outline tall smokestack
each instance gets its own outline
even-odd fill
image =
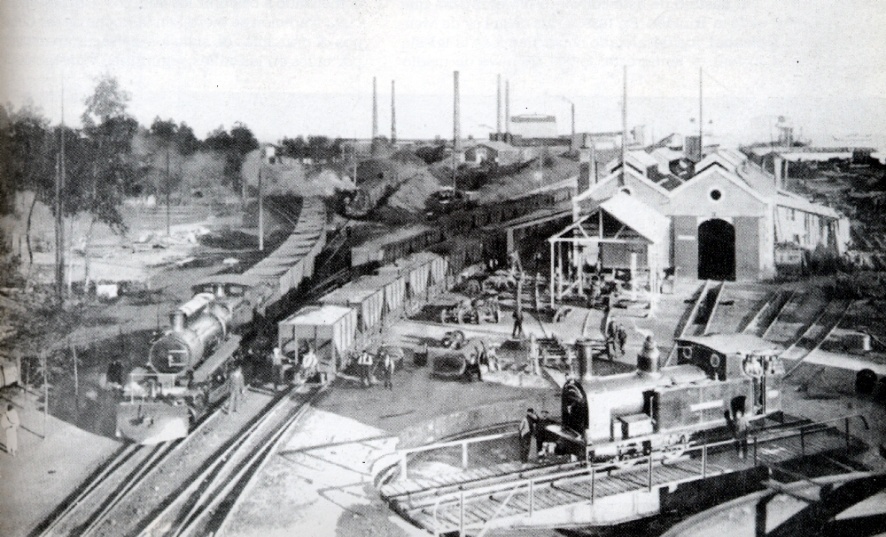
[[[391,143],[394,144],[397,138],[396,131],[396,120],[395,97],[395,81],[392,80],[391,85]]]
[[[453,144],[454,153],[460,152],[461,148],[460,119],[460,108],[459,85],[459,72],[454,70],[454,146]]]
[[[377,98],[377,94],[376,77],[373,77],[373,91],[372,114],[372,143],[374,147],[378,133],[378,119]]]
[[[501,82],[501,77],[500,73],[497,77],[497,98],[496,103],[497,107],[496,124],[496,134],[499,135],[502,131],[502,125],[501,120],[502,108],[501,95],[502,91]]]
[[[506,80],[505,85],[505,132],[510,135],[510,101],[509,82],[510,81]]]

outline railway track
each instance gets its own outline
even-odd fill
[[[46,537],[60,535],[92,535],[131,494],[177,453],[187,446],[190,440],[199,436],[200,431],[208,427],[218,414],[217,410],[206,415],[198,425],[193,433],[186,438],[153,446],[142,446],[135,444],[128,444],[122,447],[50,515],[29,534],[33,537]]]
[[[258,473],[288,431],[302,416],[311,403],[324,393],[325,387],[316,387],[308,393],[298,394],[296,388],[276,402],[272,408],[262,414],[212,456],[212,462],[204,467],[200,473],[188,480],[190,484],[174,497],[169,499],[159,509],[137,528],[137,535],[161,535],[177,537],[187,535],[214,535],[222,529],[254,476]]]

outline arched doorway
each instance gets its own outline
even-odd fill
[[[735,256],[735,229],[733,225],[721,219],[714,219],[703,222],[698,228],[698,279],[704,279],[734,281],[736,261]]]

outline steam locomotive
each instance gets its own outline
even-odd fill
[[[623,465],[654,453],[661,457],[679,457],[703,432],[711,433],[724,428],[728,419],[740,410],[751,420],[780,413],[782,409],[782,382],[784,368],[779,356],[782,350],[753,335],[733,334],[683,338],[677,341],[678,363],[674,366],[658,368],[659,354],[650,336],[644,343],[635,372],[601,377],[587,376],[567,381],[562,388],[561,399],[562,424],[547,427],[557,440],[558,450],[597,462],[608,461]]]
[[[124,394],[129,400],[118,404],[117,421],[117,435],[138,441],[143,444],[153,444],[186,436],[193,421],[227,396],[225,366],[239,346],[242,337],[233,332],[252,319],[254,312],[249,301],[241,297],[230,297],[200,292],[172,312],[170,326],[150,347],[147,367],[139,367],[132,371],[124,388]]]

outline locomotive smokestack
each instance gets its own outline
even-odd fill
[[[172,313],[172,330],[177,333],[181,333],[184,329],[184,325],[185,317],[184,312],[180,310],[177,310]]]
[[[660,353],[651,335],[648,335],[644,341],[643,347],[638,355],[637,365],[639,370],[644,373],[659,375],[659,363]]]
[[[396,120],[395,97],[395,81],[391,80],[391,143],[394,144],[397,138],[396,131]]]
[[[594,341],[591,339],[580,339],[576,341],[576,352],[578,360],[579,379],[584,380],[588,380],[592,379],[594,375],[593,366],[593,351]]]

